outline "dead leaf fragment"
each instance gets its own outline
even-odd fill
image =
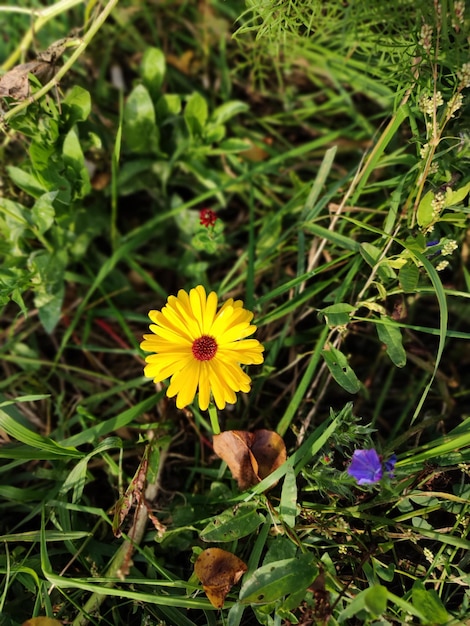
[[[286,449],[283,439],[275,432],[265,429],[261,429],[253,432],[243,431],[226,431],[213,436],[213,445],[215,453],[226,462],[241,491],[259,483],[262,479],[266,477],[286,461]]]
[[[9,97],[19,101],[24,100],[29,97],[30,93],[29,75],[35,76],[42,85],[46,84],[54,75],[56,70],[56,62],[63,53],[70,39],[66,37],[55,42],[44,51],[38,54],[36,60],[17,65],[0,77],[0,97]]]
[[[47,82],[52,76],[54,69],[50,63],[39,61],[32,61],[17,66],[3,75],[0,79],[0,97],[10,97],[16,100],[24,100],[30,95],[29,74],[35,75],[41,81]],[[48,71],[52,72],[48,78]]]
[[[247,570],[246,564],[234,554],[218,548],[210,548],[203,551],[199,556],[195,564],[195,573],[201,582],[204,590],[211,604],[216,608],[222,608],[224,604],[226,596],[234,584],[236,584]]]

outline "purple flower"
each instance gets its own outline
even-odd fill
[[[384,466],[385,470],[389,475],[390,479],[391,478],[395,477],[393,472],[397,459],[396,454],[392,454],[386,462],[385,460]]]
[[[390,477],[393,477],[393,471],[396,461],[396,456],[394,453],[383,465],[381,457],[378,454],[375,449],[364,449],[354,451],[349,467],[347,469],[347,473],[356,479],[359,485],[373,484],[378,482],[382,479],[384,468]]]

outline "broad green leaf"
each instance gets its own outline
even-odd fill
[[[321,353],[328,367],[331,374],[338,384],[350,393],[357,393],[360,388],[360,382],[352,369],[349,365],[346,357],[342,352],[331,346],[330,346],[328,350],[323,350]]]
[[[417,212],[417,221],[419,226],[425,227],[432,223],[433,219],[433,208],[432,203],[434,199],[434,193],[430,190],[423,196],[419,204]]]
[[[223,124],[231,118],[236,115],[249,111],[249,106],[245,102],[233,100],[225,103],[216,108],[212,113],[210,117],[211,121],[215,124]]]
[[[21,245],[16,247],[17,241],[20,245],[21,243],[25,229],[31,224],[31,217],[28,209],[21,204],[5,198],[0,197],[0,222],[2,233],[2,238],[15,244],[14,252],[18,254],[22,254]],[[3,262],[2,273],[9,269]]]
[[[347,303],[337,303],[324,308],[319,311],[325,318],[328,326],[332,327],[339,326],[343,326],[347,325],[350,321],[351,312],[352,314],[357,308]]]
[[[148,154],[158,152],[159,134],[156,122],[155,110],[152,99],[148,91],[144,85],[138,85],[131,92],[124,106],[124,139],[127,147],[133,154]]]
[[[54,221],[55,213],[53,202],[57,195],[57,190],[52,192],[47,192],[38,198],[31,210],[32,218],[40,234],[44,234],[52,225]]]
[[[60,318],[62,305],[64,296],[64,275],[67,262],[67,251],[63,249],[51,254],[44,251],[31,256],[29,263],[32,270],[34,272],[35,294],[34,302],[39,311],[40,320],[47,332],[52,332]]]
[[[56,201],[63,205],[69,207],[72,197],[72,185],[76,177],[74,174],[70,182],[68,176],[64,174],[64,164],[58,156],[54,147],[39,140],[35,139],[30,146],[29,152],[35,175],[44,188],[43,193],[44,191],[57,192]]]
[[[371,559],[372,566],[373,564],[374,571],[377,575],[379,577],[387,582],[391,582],[394,578],[396,566],[394,563],[390,563],[386,566],[377,559],[373,557]]]
[[[140,73],[144,84],[154,101],[155,101],[160,93],[166,71],[166,63],[164,54],[159,48],[149,47],[146,50],[142,58],[140,69]]]
[[[205,128],[204,133],[204,138],[206,143],[219,143],[224,139],[226,132],[225,126],[221,125],[208,124]],[[239,142],[240,140],[234,139],[235,142]],[[246,146],[242,150],[246,150]],[[216,151],[211,151],[212,154]],[[228,152],[231,150],[225,150]]]
[[[38,140],[36,137],[31,143],[29,153],[33,167],[36,172],[48,172],[52,166],[57,167],[57,157],[55,153],[55,147],[45,142]]]
[[[263,565],[266,565],[272,562],[288,559],[295,558],[297,547],[292,541],[285,536],[279,535],[275,540],[271,542],[263,561]]]
[[[165,94],[158,99],[155,107],[157,122],[160,124],[161,121],[170,116],[174,116],[178,115],[181,111],[182,105],[180,96],[176,94]]]
[[[356,596],[338,616],[338,623],[340,624],[347,623],[355,616],[364,611],[366,611],[376,617],[382,614],[386,608],[389,593],[385,587],[381,585],[374,585],[357,594]]]
[[[211,542],[229,542],[239,538],[247,536],[253,533],[264,521],[264,517],[256,511],[256,504],[248,503],[242,504],[226,510],[221,514],[217,516],[204,528],[200,534],[200,538],[204,541]]]
[[[82,198],[88,194],[91,188],[89,173],[85,164],[85,160],[80,141],[75,128],[72,128],[67,134],[63,143],[63,157],[69,182],[73,184],[74,197]]]
[[[201,136],[208,118],[208,107],[207,102],[203,96],[197,92],[195,92],[189,96],[184,111],[184,118],[189,131],[192,136]]]
[[[416,581],[413,586],[412,593],[412,602],[414,607],[419,610],[431,624],[435,624],[438,625],[447,623],[452,618],[446,610],[441,600],[434,589],[426,589],[424,585],[421,581]]]
[[[313,563],[311,554],[304,554],[297,558],[286,559],[264,565],[253,572],[241,587],[239,599],[242,604],[263,604],[272,602],[280,598],[297,592],[301,589],[307,589],[318,574],[318,567]]]
[[[374,617],[378,617],[386,610],[387,604],[387,589],[382,585],[374,585],[366,590],[364,601],[365,601],[365,605],[368,610]]]
[[[399,270],[398,276],[400,284],[402,288],[405,293],[414,293],[417,287],[419,279],[419,269],[416,264],[412,260],[408,260],[404,266]]]
[[[25,171],[15,166],[7,166],[8,173],[12,181],[22,190],[32,197],[37,198],[41,196],[46,190],[46,189],[34,174]]]
[[[198,231],[191,240],[191,244],[195,250],[202,250],[209,254],[213,254],[218,251],[219,246],[218,242],[205,231]]]
[[[391,320],[386,316],[382,314],[381,319],[383,323],[376,324],[377,333],[381,342],[385,344],[387,353],[394,364],[398,367],[403,367],[406,363],[406,353],[403,347],[401,331],[398,325]]]
[[[446,222],[451,224],[456,227],[461,228],[466,228],[468,220],[468,215],[470,212],[467,208],[466,212],[453,210],[452,208],[451,212],[448,212],[440,216],[439,221],[442,222]]]
[[[78,122],[86,121],[91,111],[91,100],[90,93],[85,89],[75,84],[67,93],[62,103],[63,116],[66,121],[69,128]]]
[[[461,187],[455,190],[453,190],[449,187],[446,188],[445,198],[444,203],[444,207],[449,207],[457,205],[463,202],[466,197],[470,191],[470,182]]]
[[[289,464],[285,476],[281,493],[281,498],[279,510],[280,516],[281,518],[287,526],[294,528],[297,514],[297,486],[295,473],[293,467]]]

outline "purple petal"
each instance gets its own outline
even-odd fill
[[[389,475],[390,478],[393,478],[394,474],[393,472],[397,459],[396,454],[392,454],[389,458],[384,464],[385,470]]]
[[[382,479],[383,471],[381,460],[375,449],[371,449],[367,450],[355,450],[350,464],[347,469],[347,473],[355,478],[359,485],[374,484]]]

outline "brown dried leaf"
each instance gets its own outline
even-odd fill
[[[215,453],[226,462],[241,491],[258,483],[285,462],[287,456],[284,441],[277,433],[264,429],[251,432],[243,431],[225,431],[213,437],[213,445]]]
[[[30,87],[28,77],[30,73],[38,77],[43,74],[46,68],[52,68],[51,64],[38,61],[33,61],[27,63],[21,64],[4,74],[0,79],[0,97],[10,97],[16,100],[24,100],[30,95]]]
[[[276,432],[264,429],[255,431],[255,437],[252,445],[251,450],[258,463],[258,474],[261,480],[265,478],[277,469],[281,465],[285,462],[287,457],[285,444],[283,440]]]
[[[226,597],[232,586],[238,582],[243,574],[247,571],[247,567],[245,563],[234,554],[218,548],[210,548],[203,551],[199,556],[195,564],[195,573],[201,582],[204,590],[211,604],[216,608],[222,608]]]
[[[70,38],[67,37],[51,44],[46,50],[38,54],[36,60],[17,65],[0,77],[0,97],[8,97],[18,100],[24,100],[30,96],[29,74],[33,74],[43,86],[54,76],[55,70],[55,63],[64,51]]]

